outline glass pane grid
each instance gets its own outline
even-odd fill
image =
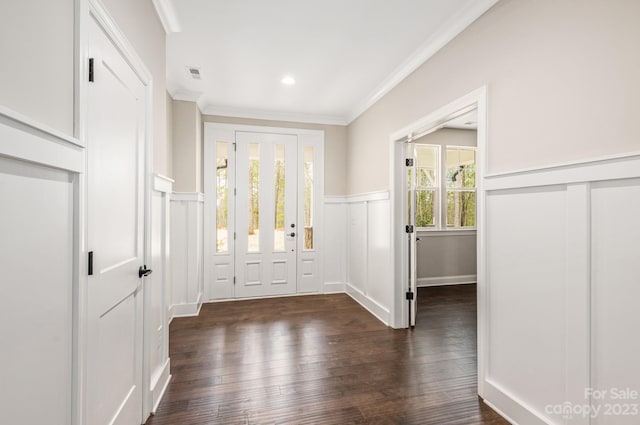
[[[303,151],[303,182],[304,186],[303,197],[304,231],[303,250],[313,250],[314,246],[313,237],[313,227],[314,181],[314,148],[311,146],[306,146]]]
[[[220,254],[229,252],[228,229],[228,199],[229,191],[228,172],[229,160],[228,156],[229,150],[229,142],[217,142],[216,145],[216,233],[216,247],[215,252]]]
[[[260,144],[256,143],[251,143],[248,147],[249,154],[248,167],[248,229],[247,252],[260,252],[260,198],[259,193],[260,171]]]
[[[274,233],[274,251],[279,252],[285,251],[285,145],[279,144],[275,145],[274,158],[274,194],[275,208]]]

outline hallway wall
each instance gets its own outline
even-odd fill
[[[537,1],[502,0],[493,7],[373,106],[348,126],[348,156],[359,160],[350,162],[348,173],[350,195],[389,189],[389,135],[455,99],[484,85],[488,86],[488,106],[489,172],[494,173],[640,150],[640,130],[635,118],[640,110],[640,51],[637,47],[640,34],[637,18],[640,14],[640,2],[631,0]]]

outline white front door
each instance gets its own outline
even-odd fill
[[[205,294],[206,300],[284,295],[298,293],[316,293],[322,291],[322,217],[324,190],[324,162],[323,135],[322,131],[210,123],[205,123],[204,159],[205,215],[204,224]]]
[[[298,236],[297,219],[297,137],[293,135],[241,132],[236,133],[235,173],[236,193],[235,218],[236,237],[235,246],[235,274],[236,278],[235,297],[250,297],[291,294],[296,293],[296,240]]]
[[[104,425],[133,425],[142,423],[142,325],[143,313],[142,280],[139,276],[139,267],[143,264],[144,244],[144,186],[145,88],[128,63],[96,22],[90,19],[89,55],[93,60],[93,81],[88,84],[88,122],[87,137],[88,167],[87,206],[88,249],[92,254],[92,266],[89,270],[88,287],[88,322],[86,418],[87,424]]]

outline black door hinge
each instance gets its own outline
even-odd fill
[[[94,82],[94,58],[89,58],[89,82]]]
[[[408,167],[410,167],[414,165],[414,159],[412,158],[406,158],[405,161],[405,165]]]
[[[405,228],[406,233],[413,233],[414,231],[414,226],[412,225],[406,225]]]
[[[93,275],[93,251],[89,251],[88,254],[88,274],[89,276]]]
[[[414,298],[414,293],[412,292],[406,292],[406,300],[413,300]]]

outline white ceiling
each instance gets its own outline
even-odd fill
[[[197,101],[202,111],[209,114],[334,124],[347,124],[364,111],[493,5],[496,0],[207,0],[153,0],[167,32],[167,86],[174,99]],[[200,67],[201,80],[192,80],[187,67]],[[298,83],[286,87],[280,81],[284,75],[292,75]]]

